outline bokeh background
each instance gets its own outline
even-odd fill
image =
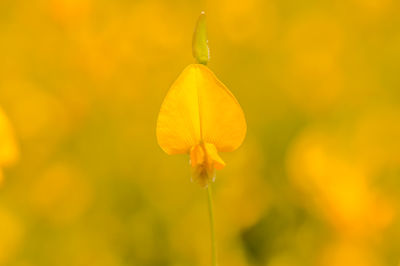
[[[156,143],[155,126],[160,105],[170,85],[188,64],[194,62],[191,56],[191,37],[197,17],[202,9],[207,12],[211,60],[209,66],[237,97],[245,112],[248,124],[248,134],[242,147],[234,153],[221,154],[228,166],[218,173],[214,189],[217,233],[220,266],[399,266],[400,257],[400,2],[396,0],[250,0],[242,1],[226,0],[204,1],[155,0],[143,1],[115,0],[1,0],[0,5],[0,164],[1,171],[0,204],[0,266],[210,266],[210,243],[206,191],[190,181],[188,156],[166,156]]]

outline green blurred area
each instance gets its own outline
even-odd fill
[[[189,156],[168,156],[156,145],[155,126],[159,107],[169,87],[183,69],[194,61],[191,55],[191,39],[197,17],[202,10],[206,10],[211,60],[208,65],[235,95],[243,107],[248,123],[248,134],[242,147],[233,153],[221,155],[228,167],[218,172],[214,189],[219,262],[221,266],[263,265],[276,266],[399,266],[400,257],[400,2],[395,0],[337,0],[325,1],[305,0],[190,1],[20,0],[2,0],[0,4],[0,104],[14,129],[19,149],[19,159],[13,167],[1,167],[5,174],[0,189],[0,265],[11,266],[158,266],[210,266],[210,246],[206,191],[190,181]]]

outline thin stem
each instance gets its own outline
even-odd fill
[[[209,183],[208,186],[207,191],[208,189],[208,199],[209,213],[210,223],[211,239],[212,259],[212,266],[217,266],[217,261],[216,242],[215,236],[214,221],[213,207],[212,194],[211,183]]]

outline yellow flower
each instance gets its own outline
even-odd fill
[[[157,137],[159,145],[168,154],[190,154],[190,162],[193,174],[193,179],[202,186],[206,186],[215,176],[215,169],[221,169],[226,165],[217,152],[230,152],[238,148],[242,143],[246,133],[246,121],[242,110],[238,102],[231,92],[217,78],[209,68],[201,64],[190,64],[181,74],[171,87],[161,107],[157,124]]]
[[[18,151],[17,147],[12,128],[7,117],[4,112],[0,108],[0,184],[2,180],[2,174],[1,167],[8,166],[12,164],[17,160],[18,156]]]

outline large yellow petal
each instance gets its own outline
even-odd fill
[[[157,135],[158,141],[163,150],[169,154],[188,153],[191,148],[202,141],[209,143],[214,144],[218,151],[232,151],[239,147],[245,137],[246,131],[246,124],[243,112],[239,104],[233,95],[215,76],[206,66],[199,64],[191,64],[185,69],[172,86],[167,95],[162,105],[159,116],[157,126]]]
[[[156,132],[158,142],[162,149],[168,154],[173,154],[188,153],[192,147],[200,142],[200,127],[199,116],[198,93],[198,85],[196,78],[195,70],[190,64],[181,74],[171,87],[165,98],[160,111],[158,119]]]
[[[192,67],[196,69],[198,90],[201,131],[202,138],[204,142],[214,144],[218,151],[227,152],[237,149],[243,141],[246,134],[246,130],[247,128],[244,114],[238,102],[234,96],[226,87],[222,82],[218,80],[211,70],[205,66],[200,64],[197,64]]]

